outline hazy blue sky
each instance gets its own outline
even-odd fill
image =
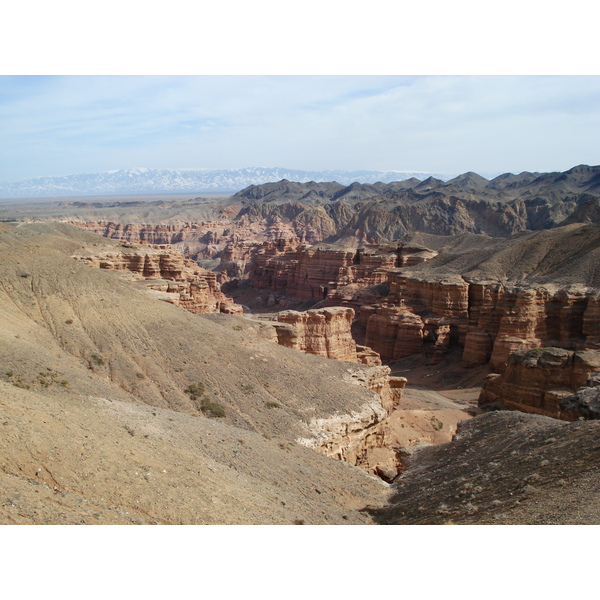
[[[152,168],[232,168],[258,166],[304,169],[397,170],[457,173],[472,170],[482,173],[565,170],[577,164],[600,164],[600,76],[120,76],[1,76],[0,86],[0,181],[145,166]]]

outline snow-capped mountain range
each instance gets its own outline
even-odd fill
[[[368,183],[401,181],[413,177],[423,180],[431,175],[444,180],[451,177],[425,172],[375,171],[308,171],[280,168],[253,167],[249,168],[222,170],[194,169],[181,169],[177,170],[140,168],[54,177],[41,177],[11,182],[0,182],[0,197],[7,198],[69,196],[102,195],[120,194],[124,195],[176,193],[188,194],[201,193],[234,193],[252,185],[258,185],[285,179],[302,183],[312,181],[320,182],[335,181],[344,185],[349,185],[354,182]]]

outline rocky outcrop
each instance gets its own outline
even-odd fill
[[[309,425],[311,436],[298,441],[334,458],[359,466],[387,480],[393,479],[402,467],[398,452],[400,445],[389,442],[392,429],[388,421],[400,409],[403,392],[407,382],[406,377],[390,377],[390,367],[382,366],[378,355],[368,348],[356,345],[350,333],[354,312],[351,308],[336,307],[303,312],[285,311],[278,314],[278,322],[274,326],[279,344],[302,351],[352,363],[362,363],[369,366],[349,368],[345,378],[348,382],[365,387],[376,394],[377,399],[365,406],[361,411],[312,420]]]
[[[220,312],[232,314],[243,314],[243,308],[221,292],[215,273],[199,267],[193,260],[184,258],[182,254],[165,245],[134,246],[129,244],[122,246],[117,252],[113,249],[96,254],[90,253],[73,257],[92,267],[118,271],[128,279],[148,282],[143,286],[151,295],[196,314]]]
[[[596,374],[588,379],[585,386],[581,387],[572,395],[561,400],[559,404],[562,412],[571,420],[578,420],[582,419],[587,420],[591,419],[596,420],[600,419],[600,374]]]
[[[282,240],[275,242],[266,242],[255,254],[249,273],[253,288],[272,292],[301,300],[323,301],[327,305],[340,305],[335,291],[345,286],[356,285],[361,288],[378,285],[387,282],[387,271],[398,266],[414,265],[435,256],[436,252],[420,247],[396,245],[384,246],[367,246],[363,248],[343,248],[331,246],[314,246]],[[227,260],[221,268],[229,268]]]
[[[478,402],[481,407],[493,407],[532,413],[573,421],[577,417],[575,411],[561,407],[561,401],[573,395],[574,392],[586,384],[591,376],[600,371],[600,350],[571,351],[559,348],[538,348],[531,350],[523,350],[510,354],[504,374],[490,374],[484,382]]]
[[[325,419],[313,419],[308,426],[312,437],[299,439],[298,442],[307,445],[324,454],[360,467],[390,482],[401,470],[402,464],[398,453],[399,447],[388,443],[389,431],[389,421],[400,406],[403,392],[407,380],[402,377],[390,377],[390,367],[380,366],[364,369],[349,369],[347,381],[367,388],[377,394],[378,399],[364,406],[363,410],[349,415],[338,415]]]
[[[295,231],[289,224],[278,222],[267,224],[261,221],[242,219],[237,221],[231,218],[221,220],[213,221],[180,222],[164,224],[126,223],[107,221],[67,221],[68,223],[88,230],[108,238],[136,244],[157,244],[173,246],[187,257],[198,259],[215,259],[227,253],[226,248],[231,246],[235,255],[238,246],[252,246],[254,252],[265,241],[286,239],[298,241]],[[233,267],[225,258],[223,265],[224,272]],[[232,273],[232,277],[238,276]]]
[[[522,286],[487,280],[469,280],[459,275],[439,276],[391,269],[388,273],[390,291],[385,303],[361,307],[358,319],[360,325],[357,330],[364,329],[364,342],[381,355],[383,360],[395,360],[415,354],[427,354],[434,363],[442,359],[451,347],[459,346],[463,348],[462,366],[469,367],[488,363],[495,372],[503,372],[509,356],[515,351],[551,346],[574,350],[600,348],[600,301],[597,289],[575,285],[561,287],[556,285]]]
[[[222,221],[207,221],[160,224],[138,223],[123,223],[108,221],[69,221],[70,224],[86,229],[110,239],[121,240],[134,244],[165,245],[170,245],[182,252],[185,256],[206,259],[212,259],[222,249],[227,239],[226,232],[229,226],[228,222]]]
[[[277,316],[278,322],[275,327],[279,344],[291,348],[305,352],[333,359],[356,363],[361,362],[372,365],[380,365],[381,361],[378,355],[369,348],[357,346],[351,334],[351,327],[355,312],[350,308],[336,307],[332,308],[316,309],[303,312],[290,310],[279,312]]]
[[[369,313],[365,343],[370,347],[374,347],[384,360],[397,360],[411,355],[423,353],[423,332],[424,324],[422,318],[408,310],[393,306],[383,306],[381,307],[369,307],[364,311]]]

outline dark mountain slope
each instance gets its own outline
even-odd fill
[[[502,411],[491,413],[463,422],[453,441],[447,444],[418,450],[409,461],[409,469],[394,481],[395,494],[387,508],[372,511],[377,521],[383,524],[600,524],[600,421],[570,423],[536,415]]]
[[[286,181],[260,186],[252,186],[232,197],[232,201],[241,202],[243,206],[238,218],[251,215],[265,219],[272,215],[292,219],[296,218],[299,213],[284,215],[281,206],[291,202],[299,209],[298,199],[306,205],[322,204],[333,221],[336,230],[327,241],[353,236],[377,243],[390,242],[412,232],[420,232],[441,235],[456,235],[467,232],[505,238],[519,231],[547,229],[574,222],[596,222],[597,216],[592,204],[600,197],[600,168],[581,165],[562,173],[536,173],[506,174],[489,181],[473,172],[461,175],[447,182],[431,177],[421,182],[410,180],[388,184],[364,184],[354,183],[346,187],[335,184],[299,184]]]

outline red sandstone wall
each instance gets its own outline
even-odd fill
[[[106,252],[98,255],[74,256],[92,267],[119,271],[127,274],[130,278],[157,282],[148,286],[153,293],[162,300],[169,302],[196,314],[223,312],[233,314],[242,314],[243,309],[220,291],[216,273],[201,268],[192,259],[185,259],[181,253],[164,247],[141,247],[131,249],[125,247],[122,252]]]
[[[571,351],[559,348],[538,348],[540,349],[518,351],[510,356],[503,374],[491,374],[485,381],[478,402],[483,407],[493,405],[509,410],[518,410],[568,420],[575,418],[572,414],[561,409],[559,402],[586,384],[592,375],[600,371],[600,350]]]

